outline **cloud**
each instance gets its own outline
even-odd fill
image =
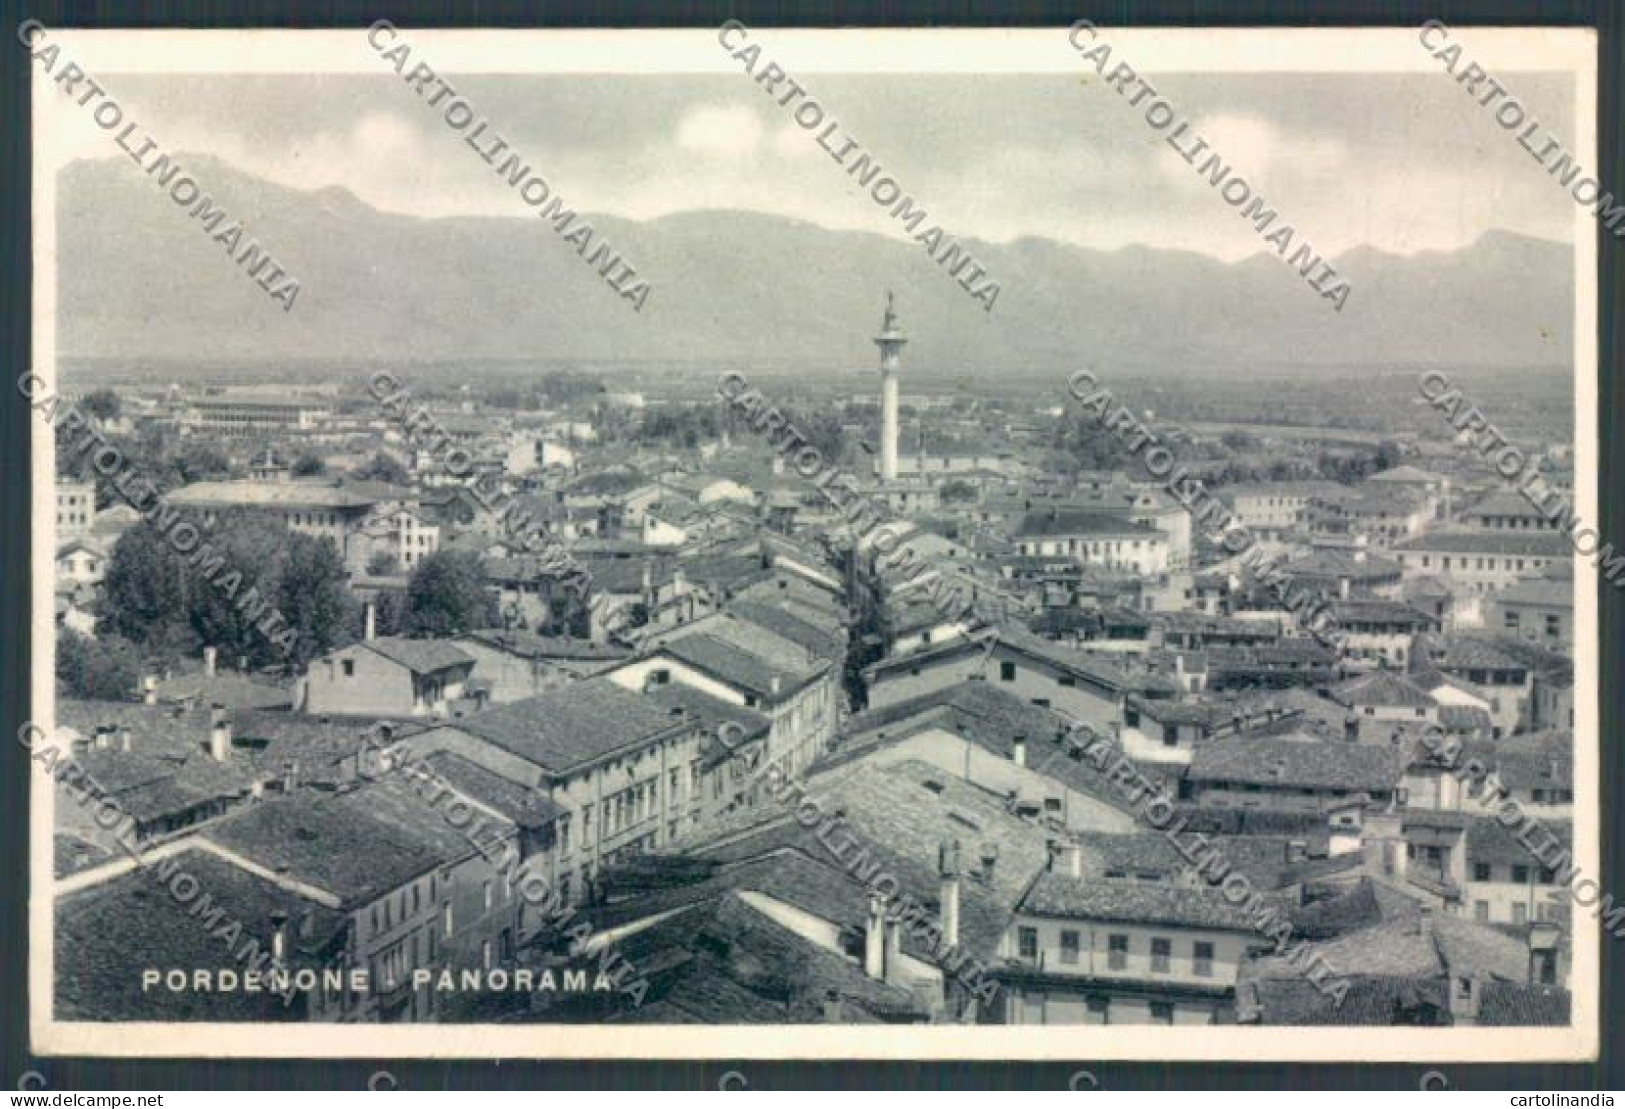
[[[1256,115],[1220,113],[1192,119],[1190,130],[1178,141],[1182,150],[1190,151],[1197,137],[1207,143],[1207,149],[1198,157],[1199,161],[1214,152],[1244,176],[1262,181],[1271,171],[1296,176],[1316,176],[1334,174],[1347,159],[1347,146],[1340,140],[1286,132],[1270,122]],[[1171,147],[1166,147],[1159,166],[1167,176],[1189,178],[1191,166]]]
[[[684,151],[704,156],[721,158],[753,154],[763,142],[764,128],[755,111],[742,105],[725,106],[701,105],[689,110],[679,122],[675,142]]]

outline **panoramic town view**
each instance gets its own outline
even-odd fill
[[[599,155],[663,126],[700,166],[746,142],[808,190],[758,207],[690,181],[693,204],[655,212],[589,182],[552,214],[414,90],[410,58],[385,58],[382,75],[332,77],[328,93],[355,108],[352,157],[327,149],[327,181],[275,170],[295,110],[270,77],[124,76],[125,108],[161,135],[165,105],[250,119],[213,153],[158,164],[90,145],[60,168],[57,372],[20,382],[55,450],[55,732],[33,744],[56,778],[53,901],[56,1020],[381,1023],[1569,1026],[1575,920],[1575,565],[1598,541],[1576,516],[1569,202],[1538,170],[1428,240],[1426,206],[1478,204],[1444,185],[1420,198],[1407,235],[1299,199],[1299,237],[1270,245],[1173,151],[1154,151],[1117,93],[1020,77],[989,83],[1017,142],[1092,120],[1132,159],[1171,159],[1176,168],[1132,183],[1179,241],[1128,218],[1116,243],[1044,229],[1046,202],[1011,186],[1002,236],[944,178],[916,173],[923,217],[908,225],[748,72],[673,80],[661,98],[594,76],[592,98],[496,75],[456,84],[521,147],[521,101],[550,95],[559,134],[595,122]],[[1239,168],[1275,142],[1289,182],[1312,125],[1315,156],[1375,179],[1435,146],[1359,146],[1363,102],[1326,78],[1314,118],[1270,83],[1162,78]],[[817,74],[819,88],[902,178],[918,151],[894,124],[946,83]],[[446,196],[480,196],[468,210],[423,209],[355,182],[432,141]],[[1477,126],[1476,107],[1439,75],[1440,132]],[[1335,269],[1281,264],[1312,229]],[[649,106],[619,136],[601,125],[620,95]]]

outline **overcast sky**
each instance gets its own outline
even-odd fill
[[[881,77],[810,74],[802,81],[841,125],[952,235],[1005,241],[1032,234],[1108,250],[1133,245],[1194,250],[1231,261],[1264,248],[1260,238],[1127,102],[1083,75]],[[1483,108],[1440,72],[1426,75],[1160,75],[1159,91],[1316,249],[1336,253],[1361,244],[1399,253],[1461,247],[1495,227],[1567,242],[1574,217],[1573,201]],[[572,207],[642,219],[698,208],[740,208],[791,216],[827,226],[899,234],[900,229],[777,103],[743,76],[515,76],[450,78],[494,132],[524,154]],[[278,183],[304,188],[341,185],[380,210],[422,215],[523,213],[518,196],[387,66],[381,75],[220,77],[107,74],[104,84],[165,150],[205,150]],[[1508,82],[1544,127],[1569,140],[1570,78],[1517,72]],[[105,157],[112,141],[88,124],[88,112],[67,106],[57,114],[77,155]]]

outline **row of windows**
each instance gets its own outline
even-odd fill
[[[1557,921],[1561,918],[1560,906],[1553,904],[1543,903],[1536,906],[1536,919],[1540,921]],[[1520,901],[1511,905],[1512,924],[1521,925],[1528,923],[1528,906]],[[1490,923],[1490,902],[1484,900],[1477,900],[1474,904],[1474,919],[1480,923]]]
[[[1498,559],[1494,556],[1470,558],[1466,556],[1456,556],[1457,569],[1462,570],[1475,569],[1481,571],[1489,571],[1524,572],[1527,562],[1530,569],[1543,569],[1549,560],[1542,558],[1516,558],[1506,557]],[[1440,556],[1440,570],[1450,570],[1452,561],[1451,556]],[[1423,569],[1431,568],[1431,556],[1424,554],[1420,556],[1420,563]]]
[[[405,920],[421,911],[422,882],[414,882],[410,887],[373,904],[371,908],[371,926],[374,931],[387,930],[396,922]],[[437,898],[437,876],[429,875],[428,895],[431,902]]]
[[[1154,936],[1150,941],[1151,973],[1171,973],[1173,940]],[[1128,934],[1108,934],[1107,969],[1122,970],[1127,968],[1130,942]],[[1213,973],[1214,944],[1206,941],[1195,941],[1192,945],[1192,971],[1198,977],[1211,977]],[[1078,930],[1064,929],[1060,933],[1059,961],[1063,965],[1078,965],[1081,960],[1081,936]],[[1018,954],[1023,960],[1037,960],[1039,955],[1039,939],[1037,928],[1023,926],[1018,929]]]

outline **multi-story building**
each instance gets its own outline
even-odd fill
[[[1535,531],[1482,530],[1440,532],[1422,535],[1394,545],[1392,553],[1399,561],[1405,576],[1437,575],[1454,583],[1460,592],[1480,594],[1495,593],[1528,576],[1540,574],[1556,564],[1575,557],[1564,536],[1554,532]]]
[[[1385,745],[1351,743],[1342,739],[1232,737],[1224,742],[1197,745],[1180,791],[1201,806],[1315,810],[1363,793],[1379,808],[1395,802],[1405,768],[1401,754]]]
[[[1038,876],[1016,909],[1000,950],[1001,1020],[1013,1024],[1096,1024],[1205,1025],[1232,1022],[1235,1016],[1235,991],[1240,969],[1258,938],[1244,912],[1228,903],[1217,889],[1118,879],[1083,878],[1078,845],[1063,845],[1056,865]]]
[[[193,398],[183,419],[188,426],[217,435],[255,437],[282,432],[308,432],[318,429],[331,418],[331,404],[320,398],[277,395],[239,390],[224,390]]]
[[[1311,496],[1307,512],[1309,529],[1312,535],[1331,537],[1364,538],[1374,547],[1386,548],[1420,533],[1434,514],[1434,503],[1401,487],[1364,486],[1356,488],[1341,488]]]
[[[1347,660],[1356,667],[1405,667],[1412,639],[1418,634],[1437,630],[1438,624],[1431,616],[1405,603],[1377,598],[1349,598],[1334,602],[1329,609],[1330,621],[1343,635],[1342,646]]]
[[[94,522],[96,514],[94,483],[85,481],[58,480],[56,484],[56,536],[59,543],[87,534]]]
[[[1278,539],[1291,532],[1307,532],[1310,499],[1343,488],[1332,482],[1275,482],[1230,485],[1218,491],[1218,496],[1229,505],[1237,520],[1254,536],[1265,539]]]
[[[1025,556],[1066,556],[1083,565],[1153,576],[1169,570],[1169,547],[1167,535],[1153,527],[1127,519],[1122,513],[1057,507],[1028,513],[1017,529],[1015,541],[1018,552]]]
[[[1494,817],[1482,816],[1467,827],[1465,845],[1466,880],[1463,903],[1476,922],[1483,923],[1523,926],[1533,921],[1562,922],[1568,918],[1568,904],[1557,872],[1543,865],[1517,837],[1517,828],[1508,828]],[[1572,848],[1572,834],[1569,822],[1547,820],[1542,823],[1543,832],[1560,844],[1566,855]]]
[[[771,720],[765,758],[797,776],[826,750],[834,736],[839,714],[841,658],[824,656],[814,640],[794,641],[779,632],[730,612],[717,612],[653,637],[646,643],[647,654],[609,671],[609,678],[627,690],[649,690],[677,681],[726,702],[760,712]]]
[[[1176,688],[1171,681],[1149,674],[1134,674],[1112,663],[1007,626],[995,637],[960,637],[935,646],[881,659],[864,670],[870,708],[880,708],[925,695],[976,678],[1039,707],[1051,709],[1076,722],[1103,726],[1122,721],[1124,700],[1131,691],[1172,698]]]
[[[668,705],[600,676],[532,697],[445,722],[403,739],[403,745],[420,756],[447,750],[538,795],[559,810],[556,847],[557,886],[564,896],[578,898],[603,865],[632,853],[666,845],[702,823],[713,728],[682,705]]]
[[[1462,522],[1472,528],[1496,531],[1558,531],[1561,523],[1561,516],[1544,513],[1528,498],[1513,490],[1501,489],[1492,492],[1466,510],[1462,515]]]
[[[1495,594],[1487,623],[1489,627],[1506,635],[1528,640],[1552,650],[1567,652],[1571,650],[1574,628],[1573,579],[1540,577],[1519,580]]]
[[[511,959],[517,944],[520,897],[492,860],[516,834],[511,823],[487,810],[482,811],[480,842],[445,816],[446,808],[431,804],[406,780],[389,775],[371,784],[325,796],[297,793],[265,801],[209,828],[205,845],[228,860],[309,896],[345,919],[344,939],[326,963],[340,972],[366,968],[368,990],[321,988],[308,998],[312,1020],[402,1022],[432,1018],[442,1001],[437,992],[413,981],[413,970],[446,966],[488,968]]]

